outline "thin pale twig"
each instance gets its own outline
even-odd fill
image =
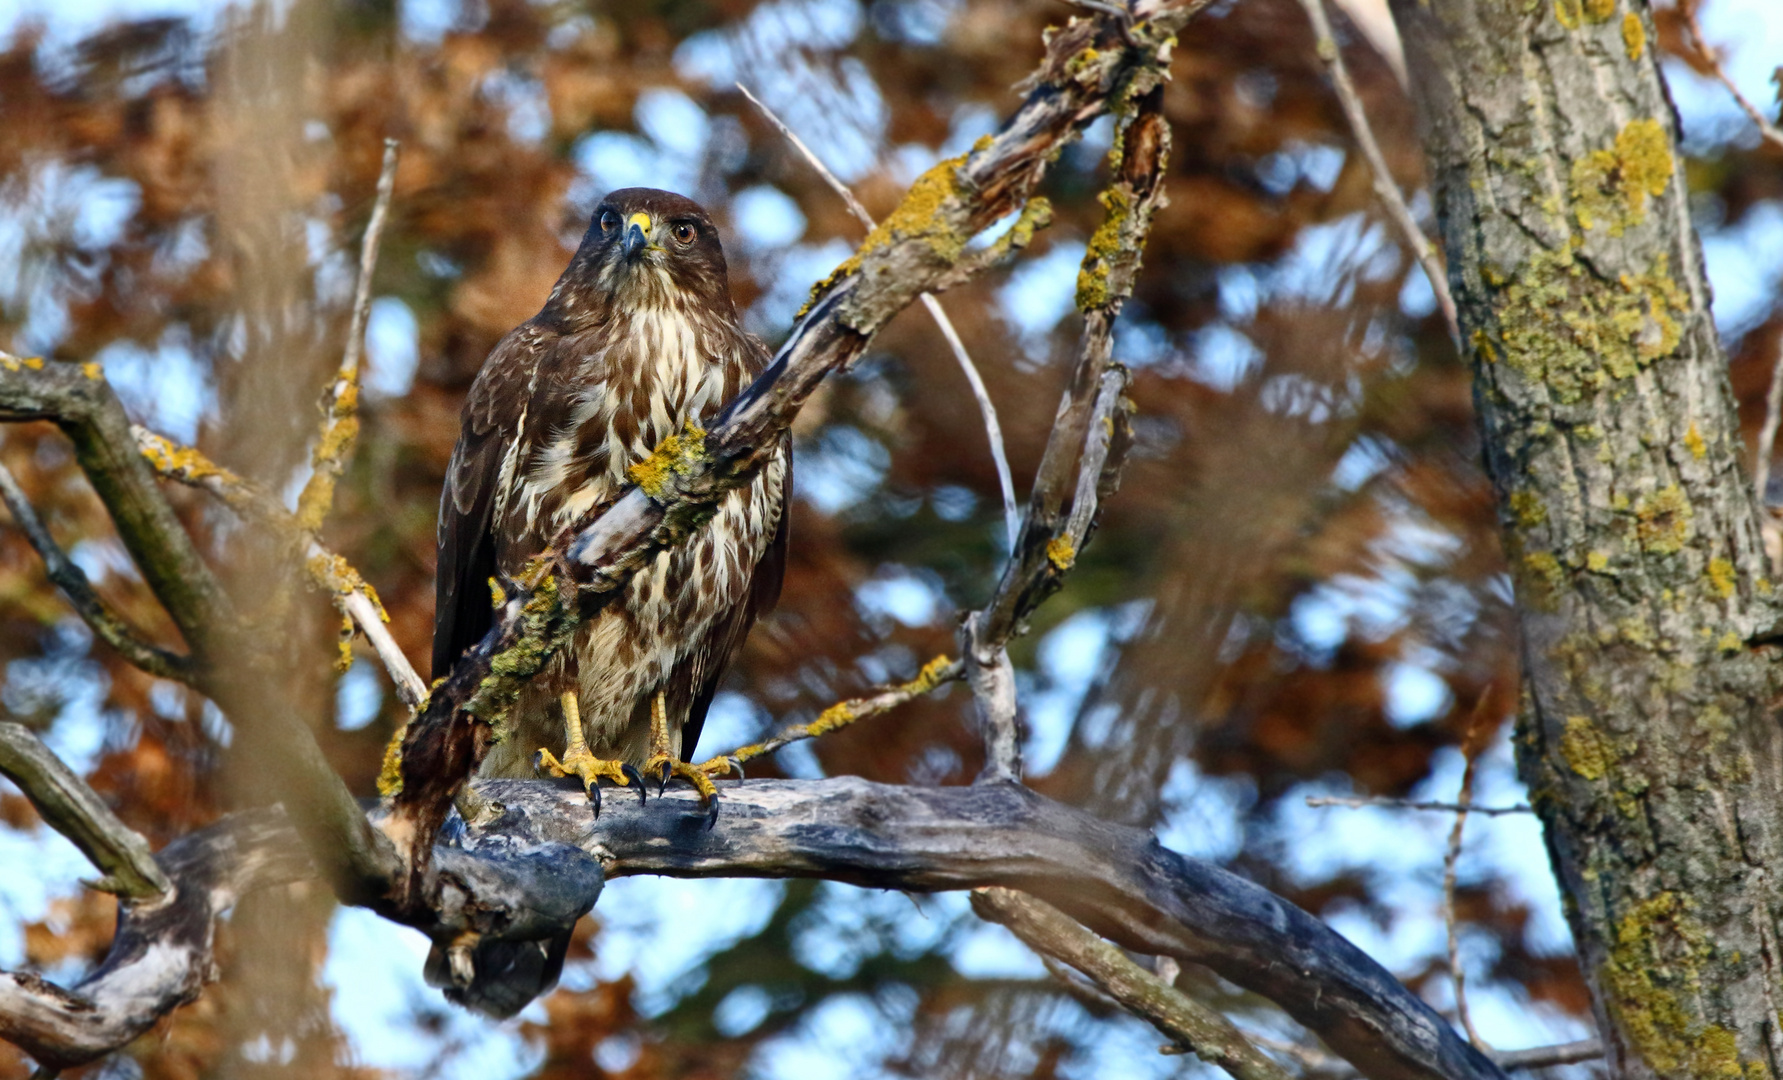
[[[1019,518],[1012,474],[1008,463],[1004,440],[996,410],[981,375],[953,324],[935,297],[925,291],[920,299],[942,333],[970,385],[982,415],[1002,494],[1008,541],[1012,548],[1018,536]],[[847,186],[831,172],[818,156],[764,103],[739,82],[735,86],[794,147],[848,207],[870,234],[877,226],[876,221]]]
[[[1456,308],[1440,257],[1416,220],[1391,174],[1343,58],[1321,0],[1300,0],[1314,29],[1318,56],[1326,68],[1353,135],[1371,171],[1374,190],[1389,218],[1417,259],[1428,280],[1452,337],[1459,348],[1460,334]]]
[[[58,587],[73,609],[96,635],[132,664],[150,675],[190,684],[196,679],[195,666],[190,658],[153,645],[139,638],[129,625],[98,596],[83,570],[71,560],[53,538],[10,471],[0,463],[0,500],[4,501],[20,530],[42,559],[48,579]]]
[[[1501,807],[1480,806],[1469,803],[1417,800],[1380,797],[1335,797],[1313,796],[1305,798],[1305,805],[1315,808],[1344,808],[1357,809],[1372,808],[1455,813],[1464,810],[1468,813],[1489,816],[1534,813],[1528,803]]]
[[[400,146],[395,139],[387,139],[374,204],[362,242],[359,272],[349,330],[342,363],[323,398],[323,426],[311,459],[313,469],[298,500],[297,519],[308,532],[318,532],[333,504],[335,482],[343,471],[358,430],[357,412],[360,378],[360,360],[371,298],[371,286],[393,191]]]
[[[1696,12],[1697,0],[1681,0],[1677,8],[1685,20],[1691,38],[1697,52],[1709,68],[1712,76],[1726,88],[1740,109],[1753,121],[1762,139],[1779,148],[1783,148],[1783,129],[1773,122],[1749,99],[1741,91],[1724,69],[1719,51],[1708,44]]]
[[[1476,758],[1473,753],[1466,753],[1454,825],[1449,835],[1444,862],[1443,889],[1443,912],[1446,928],[1447,960],[1454,989],[1457,1016],[1471,1043],[1483,1050],[1489,1049],[1472,1022],[1467,1003],[1465,972],[1460,956],[1456,900],[1458,869],[1464,830],[1472,800]]]

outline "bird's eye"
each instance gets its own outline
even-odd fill
[[[600,227],[603,233],[610,233],[619,226],[619,218],[617,214],[610,210],[602,212],[599,219]]]
[[[676,224],[673,228],[673,237],[682,244],[690,244],[696,236],[696,228],[691,224],[683,222]]]

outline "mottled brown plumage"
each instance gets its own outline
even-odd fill
[[[433,672],[439,678],[492,625],[490,578],[515,575],[563,529],[615,497],[628,483],[626,471],[687,422],[704,425],[762,369],[769,355],[737,322],[719,238],[708,214],[686,197],[649,189],[624,189],[608,195],[543,309],[497,344],[470,390],[440,507]],[[641,765],[650,752],[650,708],[660,691],[674,755],[691,756],[716,688],[757,615],[770,609],[778,597],[787,539],[785,497],[790,481],[790,444],[785,444],[755,479],[725,498],[713,519],[683,545],[648,562],[524,693],[480,770],[486,776],[530,776],[536,750],[566,753],[559,695],[574,690],[588,747],[595,756]]]

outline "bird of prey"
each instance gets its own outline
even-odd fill
[[[509,333],[491,352],[469,392],[441,500],[432,668],[438,679],[492,626],[492,581],[518,577],[561,531],[624,490],[630,468],[645,460],[664,439],[708,422],[766,365],[767,349],[739,326],[718,234],[707,212],[688,198],[651,188],[614,190],[600,203],[575,254],[539,314]],[[756,618],[777,602],[786,554],[791,445],[784,438],[756,478],[726,495],[713,517],[681,546],[654,555],[528,686],[510,711],[506,728],[481,765],[481,776],[512,777],[538,772],[580,778],[598,816],[601,778],[643,790],[643,774],[685,777],[701,792],[710,823],[717,816],[717,792],[705,770],[687,763],[719,683]]]

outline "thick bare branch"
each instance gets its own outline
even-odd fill
[[[427,890],[448,898],[438,914],[411,920],[446,949],[474,950],[485,941],[536,941],[568,929],[593,900],[603,879],[644,873],[683,877],[817,877],[865,886],[925,892],[1003,886],[1036,896],[1121,948],[1200,964],[1279,1005],[1367,1076],[1380,1080],[1502,1080],[1502,1072],[1384,969],[1313,916],[1221,868],[1166,851],[1145,832],[1104,822],[1012,783],[924,790],[839,777],[827,780],[723,782],[726,811],[709,832],[695,793],[673,790],[641,807],[629,800],[613,800],[593,819],[580,789],[537,781],[477,781],[477,791],[497,812],[488,828],[469,828],[453,817],[435,854],[437,878]],[[297,838],[289,829],[266,833],[243,858],[291,857]],[[0,1038],[17,1029],[17,1000],[0,993]],[[185,879],[168,859],[182,845],[203,843],[201,834],[172,846],[161,858],[183,895]]]
[[[91,886],[134,902],[151,904],[165,898],[173,887],[152,856],[147,841],[118,818],[92,788],[22,724],[0,720],[0,772],[18,786],[48,826],[69,839],[104,876]]]
[[[60,589],[74,610],[98,637],[136,667],[156,677],[191,683],[195,677],[191,658],[155,646],[141,639],[122,617],[110,609],[94,590],[84,571],[72,561],[55,541],[9,470],[0,464],[0,499],[5,502],[17,525],[43,560],[48,579]]]
[[[678,543],[723,494],[749,478],[773,450],[795,413],[828,373],[858,357],[878,328],[922,293],[937,288],[961,265],[970,238],[1027,201],[1058,150],[1117,102],[1142,96],[1163,79],[1174,35],[1203,0],[1142,0],[1121,17],[1076,18],[1053,34],[1026,100],[996,135],[985,138],[971,153],[943,162],[918,179],[898,210],[879,224],[858,252],[824,282],[768,369],[724,410],[710,431],[695,430],[658,449],[650,488],[633,487],[587,525],[554,545],[555,557],[513,591],[484,639],[465,654],[406,733],[402,755],[402,788],[389,829],[410,855],[413,888],[456,788],[474,769],[501,714],[519,691],[650,552]]]
[[[1457,312],[1441,258],[1416,220],[1391,174],[1343,58],[1321,0],[1300,0],[1314,29],[1318,56],[1325,65],[1353,135],[1369,167],[1375,192],[1394,227],[1418,261],[1432,289],[1452,338],[1458,345],[1460,340]]]
[[[215,975],[214,928],[217,917],[250,891],[312,877],[314,871],[283,814],[274,809],[240,814],[216,826],[178,840],[156,857],[174,889],[170,901],[157,905],[121,905],[116,936],[105,962],[70,990],[27,973],[0,973],[0,1037],[20,1047],[46,1068],[57,1069],[88,1062],[130,1042],[178,1006],[194,1000]]]
[[[985,919],[1004,925],[1038,953],[1063,960],[1086,976],[1129,1011],[1151,1022],[1177,1048],[1224,1069],[1238,1080],[1289,1080],[1289,1073],[1257,1049],[1225,1016],[1189,998],[1045,902],[1009,888],[987,887],[971,892],[972,909]]]

